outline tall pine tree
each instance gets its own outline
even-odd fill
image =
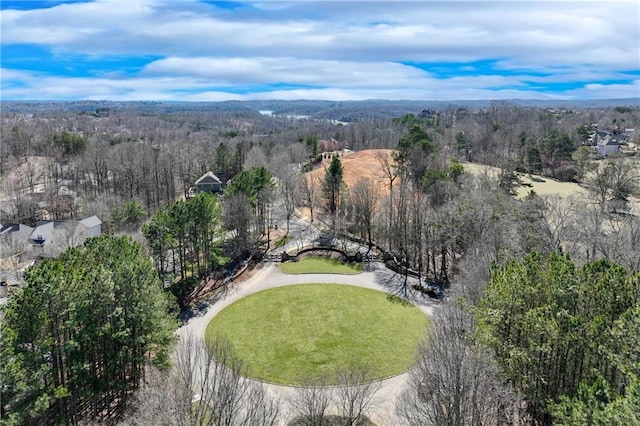
[[[330,164],[325,173],[325,178],[323,184],[323,194],[327,204],[327,211],[333,216],[335,216],[340,207],[342,193],[345,187],[345,184],[343,180],[343,166],[338,156],[334,155]]]
[[[87,240],[83,246],[67,250],[57,259],[44,261],[28,270],[24,288],[10,299],[0,323],[1,336],[0,343],[0,376],[2,380],[2,412],[7,424],[76,424],[90,421],[109,422],[122,413],[128,398],[143,378],[145,365],[149,360],[162,367],[167,366],[176,324],[169,314],[171,305],[158,279],[148,255],[140,245],[128,238],[104,236]]]

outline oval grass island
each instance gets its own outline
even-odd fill
[[[321,380],[329,385],[335,383],[335,373],[344,368],[366,366],[370,368],[371,379],[381,379],[405,372],[412,366],[417,348],[429,325],[428,317],[414,305],[382,292],[355,286],[336,284],[302,284],[275,288],[250,295],[225,308],[211,320],[204,334],[207,340],[224,334],[247,367],[249,376],[262,381],[287,385],[303,384],[307,380]]]

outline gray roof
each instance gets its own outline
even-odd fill
[[[51,235],[54,231],[55,223],[54,221],[40,221],[30,235],[31,242],[35,244],[42,245],[49,239]]]
[[[13,232],[18,232],[23,234],[28,235],[35,229],[26,225],[13,223],[10,223],[0,228],[0,235],[7,235]]]
[[[209,171],[208,171],[195,182],[196,185],[202,183],[206,180],[213,179],[216,183],[220,183],[221,185],[221,181],[213,172]]]
[[[0,227],[0,235],[7,234],[18,231],[20,226],[20,224],[10,223],[2,227]]]
[[[79,223],[83,225],[88,228],[91,228],[96,226],[102,224],[101,220],[96,216],[94,215],[92,216],[79,221]]]

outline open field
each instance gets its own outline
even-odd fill
[[[540,196],[556,195],[563,198],[568,197],[573,197],[577,198],[588,195],[588,190],[577,183],[567,182],[561,182],[550,178],[537,175],[530,175],[520,174],[520,179],[525,185],[518,187],[517,194],[521,198],[533,190]],[[465,172],[475,175],[487,174],[491,177],[497,177],[499,172],[499,168],[473,163],[464,162],[463,165]]]
[[[420,339],[425,335],[428,319],[420,309],[408,303],[404,303],[382,292],[353,286],[333,284],[305,284],[274,288],[250,295],[230,305],[213,318],[206,329],[205,338],[210,339],[219,334],[223,334],[231,341],[239,356],[248,366],[250,376],[265,381],[283,384],[300,384],[305,378],[324,379],[331,383],[337,370],[351,366],[370,366],[372,378],[384,378],[404,372],[413,364],[415,352]]]
[[[348,263],[335,259],[320,257],[308,257],[296,262],[286,262],[281,264],[280,267],[283,272],[290,274],[330,273],[335,274],[344,274],[349,275],[361,273],[364,270],[362,264]]]
[[[517,195],[520,199],[525,196],[532,190],[539,196],[551,196],[566,200],[578,200],[583,199],[588,200],[592,195],[587,187],[573,182],[563,182],[547,177],[536,175],[520,174],[519,177],[523,184],[517,188]],[[465,162],[463,165],[466,172],[476,175],[487,174],[492,177],[497,177],[499,169],[495,167]],[[629,197],[629,207],[631,212],[640,212],[640,197],[636,196]],[[632,159],[636,165],[637,175],[640,175],[640,160]]]

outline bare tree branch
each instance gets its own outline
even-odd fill
[[[420,349],[415,369],[411,373],[408,387],[397,403],[397,413],[405,424],[411,426],[440,425],[484,425],[523,424],[520,400],[502,378],[489,353],[473,343],[471,333],[471,318],[457,306],[449,304],[442,307],[438,315],[434,319],[434,325]]]

